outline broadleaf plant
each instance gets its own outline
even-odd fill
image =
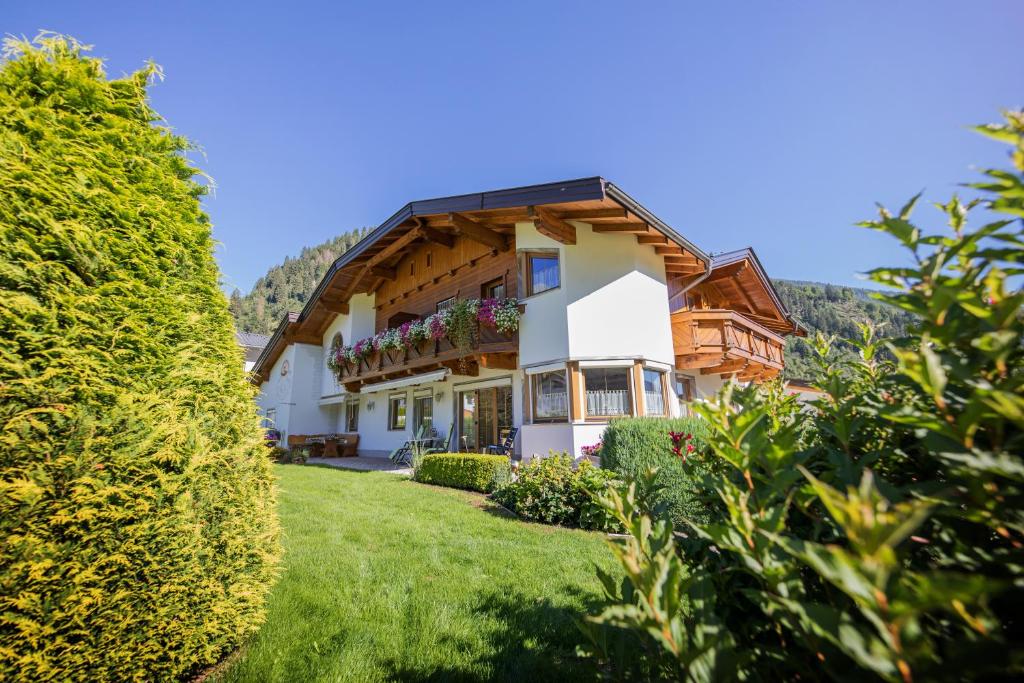
[[[632,635],[645,644],[649,673],[690,680],[970,680],[1020,677],[1024,666],[1020,617],[1024,603],[1024,294],[1019,287],[1024,257],[1024,112],[1007,112],[1004,123],[976,129],[1011,146],[1012,170],[985,170],[985,180],[968,186],[981,196],[968,202],[956,197],[936,206],[949,223],[946,233],[929,233],[912,221],[920,194],[894,214],[880,206],[878,218],[861,225],[894,237],[907,252],[909,265],[874,269],[867,277],[888,288],[878,299],[915,315],[919,322],[908,336],[881,342],[869,324],[850,343],[859,355],[837,354],[836,341],[819,335],[813,342],[821,398],[803,407],[777,383],[755,386],[727,385],[715,399],[695,408],[710,423],[709,451],[722,467],[683,465],[723,502],[723,514],[709,523],[688,519],[679,529],[645,504],[643,483],[629,482],[599,498],[629,533],[613,546],[627,576],[621,586],[605,580],[608,606],[588,619],[597,654],[607,656],[608,628]],[[986,223],[972,229],[970,219],[982,212]]]

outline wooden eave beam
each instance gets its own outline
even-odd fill
[[[661,255],[683,255],[682,248],[674,245],[667,245],[665,246],[654,246],[655,253]]]
[[[332,313],[339,314],[349,314],[349,305],[347,301],[344,301],[331,297],[324,296],[319,299],[319,304],[326,310]]]
[[[662,235],[655,234],[651,235],[638,235],[636,239],[639,244],[665,245],[669,244],[667,238]]]
[[[388,267],[380,265],[370,267],[370,273],[381,278],[391,280],[395,280],[397,277],[397,269],[394,267]]]
[[[431,242],[440,244],[450,249],[454,246],[455,240],[454,236],[443,232],[427,225],[423,225],[419,229],[424,238]]]
[[[567,245],[576,245],[576,227],[563,220],[550,211],[542,207],[532,207],[531,212],[534,216],[534,225],[538,232],[554,240]]]
[[[459,213],[448,213],[448,220],[464,236],[492,248],[503,251],[509,248],[509,241],[507,237],[495,231],[489,226],[475,221]]]
[[[560,211],[557,216],[564,220],[581,220],[585,221],[591,219],[620,218],[624,219],[628,217],[628,212],[624,209],[589,209]]]
[[[608,224],[593,224],[593,231],[599,233],[627,233],[648,234],[650,231],[647,225],[642,223],[610,223]]]

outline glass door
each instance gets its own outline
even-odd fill
[[[483,452],[489,445],[500,445],[512,426],[512,394],[511,387],[505,386],[460,392],[460,403],[461,407],[459,429],[461,447],[472,452]]]

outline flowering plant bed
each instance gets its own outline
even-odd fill
[[[389,352],[399,353],[422,352],[425,343],[449,339],[453,346],[465,350],[471,348],[477,337],[477,326],[482,325],[493,329],[501,335],[510,336],[518,331],[520,318],[519,302],[514,298],[494,299],[495,298],[458,300],[452,308],[432,314],[420,320],[409,321],[396,328],[388,328],[370,337],[359,340],[348,346],[337,342],[332,346],[327,366],[338,376],[344,370],[352,370],[362,361],[368,361],[377,354]]]

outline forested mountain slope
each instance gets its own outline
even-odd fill
[[[242,331],[270,334],[287,311],[300,311],[317,284],[334,261],[368,232],[365,228],[343,234],[325,243],[303,249],[297,258],[286,257],[284,263],[272,268],[256,282],[251,292],[243,296],[237,289],[230,296],[230,306],[238,327]],[[910,315],[869,298],[868,290],[811,282],[775,280],[775,284],[786,306],[807,327],[810,337],[817,331],[849,338],[857,335],[856,322],[869,321],[883,324],[881,331],[885,336],[903,334],[912,319]],[[811,349],[805,340],[790,338],[787,343],[787,377],[795,378],[806,377],[811,374]]]
[[[819,283],[799,281],[773,280],[783,302],[808,331],[808,340],[813,338],[815,331],[844,338],[859,337],[857,322],[872,322],[879,326],[879,336],[899,336],[905,334],[914,317],[910,314],[870,298],[870,290]],[[812,350],[807,340],[791,337],[787,340],[785,376],[789,378],[806,378],[813,374]]]
[[[267,274],[256,281],[251,292],[243,296],[237,288],[230,294],[230,309],[240,331],[270,334],[288,311],[301,311],[308,298],[333,262],[366,235],[370,228],[365,228],[344,233],[329,241],[316,246],[303,248],[299,256],[294,258],[286,257],[283,263],[268,270]]]

